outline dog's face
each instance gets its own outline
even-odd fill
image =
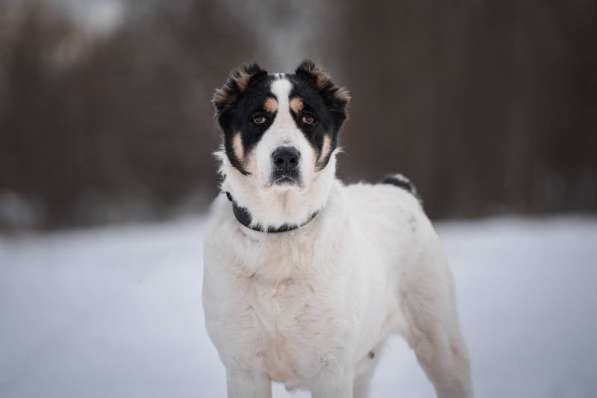
[[[325,169],[337,145],[339,129],[346,118],[346,109],[349,99],[348,91],[334,85],[326,74],[309,61],[304,61],[293,74],[269,74],[255,64],[243,66],[233,72],[223,88],[216,91],[213,102],[216,109],[218,122],[224,135],[225,154],[229,162],[254,189],[265,192],[308,191],[320,172]]]

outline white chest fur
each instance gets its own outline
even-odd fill
[[[349,308],[350,299],[346,296],[349,291],[346,287],[350,274],[347,267],[343,272],[341,265],[343,258],[336,253],[343,242],[326,241],[322,246],[322,240],[310,235],[318,232],[318,219],[300,231],[277,236],[260,236],[232,225],[238,235],[232,240],[236,243],[226,251],[218,250],[217,243],[210,247],[206,247],[207,255],[222,256],[220,264],[230,264],[226,269],[206,270],[209,280],[204,287],[204,298],[212,303],[217,303],[208,325],[216,345],[221,346],[220,353],[224,362],[232,362],[234,366],[257,369],[264,372],[273,380],[286,383],[290,387],[300,387],[305,381],[317,374],[332,361],[340,361],[339,355],[349,355],[343,346],[350,346],[356,332],[353,323],[354,308]]]

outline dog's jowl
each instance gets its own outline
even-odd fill
[[[270,74],[255,64],[239,67],[213,96],[217,120],[223,136],[223,147],[217,154],[223,179],[220,194],[213,204],[205,244],[203,299],[208,332],[226,368],[228,397],[271,397],[271,382],[284,383],[288,389],[305,389],[317,398],[368,397],[369,384],[387,338],[394,333],[403,336],[413,350],[440,397],[472,397],[466,349],[459,330],[452,277],[437,236],[423,210],[412,183],[400,175],[390,176],[378,184],[343,185],[335,176],[340,130],[346,118],[350,94],[310,61],[305,61],[291,74]]]

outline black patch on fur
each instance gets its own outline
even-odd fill
[[[271,96],[269,88],[273,77],[268,75],[266,71],[261,69],[256,63],[242,66],[231,73],[230,77],[222,88],[216,91],[213,101],[216,112],[217,120],[224,135],[224,146],[226,154],[232,165],[245,175],[249,174],[244,168],[240,160],[236,157],[233,147],[233,138],[236,134],[240,134],[245,156],[257,144],[263,133],[271,124],[275,115],[265,111],[263,107],[265,100]],[[258,125],[252,124],[251,117],[257,113],[261,113],[269,119],[264,125]]]
[[[382,184],[394,185],[395,186],[405,190],[409,192],[419,200],[421,199],[415,186],[409,179],[401,175],[388,175],[382,180]]]
[[[319,157],[323,148],[324,139],[325,135],[329,135],[331,144],[329,153],[325,154],[325,158],[320,160],[318,165],[319,169],[325,168],[333,151],[337,147],[339,130],[347,117],[347,108],[350,98],[347,90],[334,84],[326,73],[309,60],[305,60],[297,68],[294,75],[288,75],[289,80],[294,84],[290,97],[299,97],[303,100],[304,108],[297,114],[292,113],[296,123],[316,151]],[[304,114],[315,117],[318,123],[314,126],[305,125],[301,120]]]
[[[245,64],[233,70],[223,87],[215,92],[212,100],[217,114],[221,114],[225,110],[233,105],[239,98],[242,93],[246,90],[253,80],[261,76],[267,75],[267,72],[254,62],[250,64]]]

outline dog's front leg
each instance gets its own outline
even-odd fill
[[[271,380],[266,375],[258,372],[236,369],[227,369],[226,373],[227,379],[227,386],[228,398],[272,398]]]
[[[324,372],[317,380],[311,389],[312,398],[353,398],[353,386],[354,382],[352,373],[342,372],[333,372],[335,373]]]

